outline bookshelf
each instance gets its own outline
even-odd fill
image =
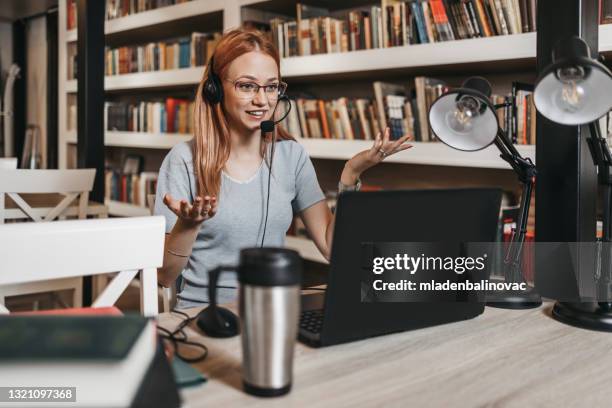
[[[429,67],[446,67],[448,71],[467,68],[463,66],[479,64],[478,70],[482,71],[495,69],[495,64],[504,63],[507,70],[509,63],[514,69],[535,66],[536,43],[536,33],[523,33],[514,35],[480,38],[425,44],[417,44],[397,47],[362,50],[340,53],[314,55],[284,58],[281,65],[283,77],[289,79],[297,79],[327,76],[337,77],[341,75],[346,79],[375,71],[382,75],[399,72],[405,75],[411,75],[428,72]]]
[[[188,2],[133,14],[125,17],[105,21],[105,35],[117,34],[173,22],[200,15],[216,12],[223,12],[226,1],[221,0],[192,0]],[[78,37],[76,28],[71,30],[66,30],[66,41],[71,42],[76,41]]]
[[[433,73],[443,73],[467,76],[476,73],[504,72],[511,73],[517,70],[535,70],[536,33],[530,33],[356,51],[285,58],[281,62],[281,71],[291,90],[293,84],[329,83],[339,81],[349,86],[352,80],[395,80]],[[141,39],[152,36],[158,39],[164,31],[172,32],[182,25],[196,24],[205,25],[198,30],[207,31],[206,24],[225,30],[240,25],[244,9],[250,8],[263,12],[295,15],[295,1],[265,0],[193,0],[186,3],[143,12],[107,21],[104,32],[111,43],[126,42],[128,38]],[[493,147],[478,152],[466,153],[456,151],[440,143],[415,143],[415,148],[387,158],[390,163],[494,169],[510,169]],[[173,70],[125,74],[106,77],[104,87],[109,94],[124,94],[176,90],[193,90],[203,76],[203,66]],[[67,47],[78,40],[76,30],[66,30],[66,0],[59,0],[59,135],[60,167],[65,168],[75,163],[69,159],[69,151],[74,154],[77,137],[75,129],[68,129],[68,100],[76,101],[77,80],[67,80]],[[120,132],[106,131],[105,143],[108,147],[165,150],[182,141],[189,140],[191,135]],[[346,160],[357,152],[371,146],[371,141],[351,140],[299,139],[313,159]],[[608,54],[612,53],[612,25],[600,26],[600,51]],[[110,213],[117,215],[135,215],[144,209],[109,201]],[[372,5],[379,1],[353,1],[344,0],[333,3],[335,9]],[[296,238],[287,242],[304,251],[313,250],[318,253],[310,241]],[[519,152],[535,160],[535,146],[518,146]],[[305,1],[305,3],[331,7],[328,2],[317,0]]]

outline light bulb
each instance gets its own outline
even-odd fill
[[[585,105],[585,89],[579,84],[584,80],[585,72],[583,67],[573,66],[557,69],[557,76],[562,84],[561,93],[556,95],[555,105],[564,111],[571,113],[579,111]]]
[[[445,117],[445,121],[448,127],[449,127],[454,131],[458,133],[470,133],[473,127],[473,118],[478,116],[480,103],[473,97],[468,95],[463,95],[457,102],[454,110],[448,112]]]

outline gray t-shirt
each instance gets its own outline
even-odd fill
[[[220,265],[234,265],[238,264],[240,248],[260,246],[264,227],[268,176],[269,172],[267,162],[263,163],[249,180],[237,181],[223,171],[217,211],[214,217],[203,222],[193,246],[191,255],[182,273],[183,285],[178,297],[178,308],[200,306],[208,301],[207,285],[208,281],[208,271]],[[280,141],[276,143],[270,189],[269,211],[266,228],[264,246],[284,246],[286,232],[290,226],[294,213],[298,213],[324,199],[311,160],[302,146],[295,141]],[[185,199],[191,203],[196,198],[197,190],[193,162],[192,141],[178,144],[171,149],[160,167],[155,204],[155,214],[166,216],[166,233],[171,231],[178,217],[163,204],[163,197],[167,192],[176,200]],[[220,275],[217,294],[219,302],[235,301],[237,282],[235,274],[225,272]]]

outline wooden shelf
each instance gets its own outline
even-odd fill
[[[77,132],[74,130],[68,130],[66,133],[65,141],[68,143],[72,144],[76,144],[77,142]]]
[[[65,88],[66,93],[76,93],[77,91],[77,80],[75,79],[71,80],[66,80],[65,83]]]
[[[609,53],[612,52],[612,24],[606,24],[604,25],[600,25],[599,28],[598,38],[599,40],[599,52]]]
[[[511,169],[510,165],[501,159],[495,146],[490,146],[484,150],[473,152],[464,152],[453,149],[442,143],[412,142],[413,148],[398,153],[387,158],[384,162],[395,163],[469,167],[507,169]],[[360,140],[311,139],[304,138],[298,140],[305,148],[311,158],[322,159],[348,160],[360,151],[371,148],[373,142]],[[518,145],[517,150],[525,157],[529,157],[535,162],[535,145]]]
[[[306,238],[291,236],[286,236],[285,246],[290,249],[295,250],[300,253],[301,257],[307,260],[327,264],[328,262],[322,255],[317,248],[312,240]]]
[[[136,147],[158,149],[169,149],[180,142],[189,141],[192,137],[192,135],[179,134],[173,133],[165,133],[157,134],[141,132],[129,132],[107,131],[105,134],[105,146],[128,147]]]
[[[189,141],[193,136],[189,134],[165,133],[158,134],[142,132],[131,132],[107,131],[105,134],[105,146],[122,147],[148,148],[153,149],[169,149],[180,142]],[[66,141],[73,144],[77,143],[77,139],[76,132],[72,131],[67,133]]]
[[[200,82],[205,68],[201,66],[180,69],[134,73],[109,76],[105,76],[105,91],[116,91],[134,89],[143,89],[179,87],[192,85],[196,85]],[[66,92],[77,92],[77,80],[68,80],[66,83]]]
[[[371,75],[371,71],[389,71],[400,70],[404,73],[409,73],[414,70],[439,66],[457,66],[467,64],[480,64],[489,62],[502,63],[529,60],[535,63],[536,49],[536,33],[526,33],[513,35],[470,39],[426,44],[415,44],[406,46],[354,51],[341,53],[325,54],[287,58],[281,60],[281,71],[284,78],[301,78],[366,73]]]
[[[109,200],[105,200],[105,204],[108,208],[109,215],[119,216],[124,217],[149,216],[151,214],[148,208],[139,206],[137,205]]]
[[[65,38],[66,42],[72,42],[77,41],[77,30],[76,28],[71,30],[66,31],[66,35]]]
[[[191,67],[191,68],[137,73],[109,76],[105,77],[105,90],[109,91],[129,89],[156,88],[172,87],[198,84],[203,76],[204,67]]]
[[[464,152],[453,149],[442,143],[412,142],[414,148],[392,155],[384,161],[390,163],[469,167],[481,168],[512,169],[509,165],[499,157],[500,153],[493,145],[483,150],[474,152]],[[312,159],[347,160],[359,152],[371,147],[373,141],[354,140],[318,139],[298,138],[298,142],[302,144]],[[175,144],[192,139],[192,135],[172,134],[157,134],[134,132],[106,132],[105,141],[106,146],[138,147],[158,149],[171,149]],[[529,157],[535,164],[535,145],[519,145],[515,147],[523,157]],[[70,143],[76,143],[76,132],[69,132],[66,139]]]
[[[223,11],[226,5],[225,0],[193,0],[184,3],[168,6],[133,14],[119,18],[105,21],[105,34],[107,35],[146,28],[179,20],[190,18],[194,16],[216,12]],[[76,29],[67,31],[66,42],[71,42],[78,40]]]

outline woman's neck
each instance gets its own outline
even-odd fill
[[[240,131],[230,128],[230,139],[231,143],[230,156],[230,160],[245,161],[255,160],[259,161],[261,157],[261,146],[262,140],[259,129],[253,132],[247,131]]]

